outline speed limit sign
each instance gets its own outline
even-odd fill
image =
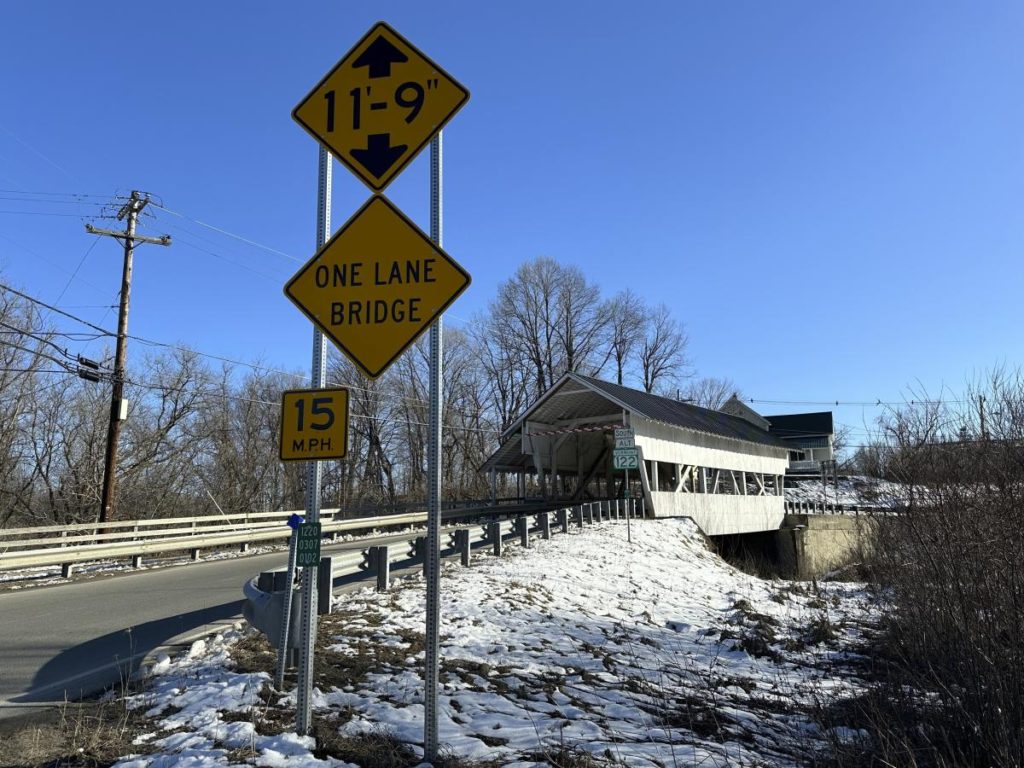
[[[343,388],[326,389],[291,390],[283,392],[280,437],[280,457],[282,461],[306,461],[344,458],[347,452],[348,404],[348,390]]]

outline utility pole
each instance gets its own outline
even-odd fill
[[[110,521],[113,513],[116,484],[117,453],[121,422],[126,416],[126,404],[123,398],[128,315],[134,250],[136,243],[148,243],[166,246],[171,244],[171,236],[150,237],[137,235],[136,230],[138,215],[149,202],[149,196],[132,190],[129,200],[122,206],[117,215],[119,221],[127,219],[126,229],[122,232],[98,228],[86,223],[86,231],[92,234],[112,237],[121,241],[124,247],[124,256],[115,357],[115,364],[112,382],[112,391],[99,522],[104,523]]]

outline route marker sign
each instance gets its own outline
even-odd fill
[[[382,195],[372,196],[286,285],[284,292],[366,375],[376,380],[470,284],[470,275]]]
[[[348,404],[348,390],[344,388],[292,390],[283,392],[280,428],[280,460],[285,461],[307,461],[344,458],[347,453],[347,437],[349,413]]]
[[[297,530],[297,555],[296,566],[305,568],[318,567],[320,559],[321,526],[319,522],[314,523],[306,522],[301,524]]]
[[[637,448],[616,448],[613,452],[613,468],[617,470],[639,469],[639,456]]]
[[[418,154],[468,100],[470,92],[386,23],[377,22],[294,109],[291,115],[299,124],[373,190],[379,193]]]

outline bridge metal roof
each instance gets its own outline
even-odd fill
[[[566,431],[572,431],[571,423],[606,422],[609,430],[621,424],[624,411],[649,420],[703,433],[779,448],[792,448],[776,437],[742,418],[622,386],[576,373],[567,373],[522,414],[502,435],[500,447],[487,460],[480,469],[519,469],[529,464],[530,459],[522,453],[521,438],[526,420],[555,424],[566,424]]]
[[[719,436],[778,447],[788,447],[774,436],[742,418],[714,410],[632,389],[598,379],[571,374],[619,401],[629,410],[654,421]]]

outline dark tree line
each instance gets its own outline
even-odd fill
[[[692,378],[684,328],[668,306],[650,306],[629,289],[609,297],[578,268],[539,257],[520,266],[466,331],[447,326],[444,341],[444,492],[448,498],[485,498],[490,488],[477,469],[496,446],[499,434],[539,395],[568,370],[598,376],[649,391],[690,398],[702,405],[718,406],[733,390],[728,381]],[[139,518],[300,508],[305,501],[302,464],[283,463],[277,458],[281,391],[304,386],[302,374],[274,370],[272,366],[215,365],[187,347],[151,352],[130,344],[126,397],[130,404],[119,449],[117,517]],[[0,526],[91,521],[98,515],[110,393],[108,382],[82,380],[55,350],[61,340],[54,324],[23,297],[0,291]],[[345,358],[331,354],[328,381],[351,388],[349,458],[325,464],[322,503],[347,509],[394,507],[423,499],[427,436],[428,358],[425,336],[377,381],[365,380]]]

